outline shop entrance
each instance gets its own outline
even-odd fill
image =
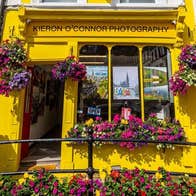
[[[51,138],[61,138],[62,132],[62,121],[63,101],[64,83],[51,78],[51,70],[52,66],[48,65],[35,65],[32,69],[32,78],[31,82],[26,91],[25,107],[24,112],[23,139]],[[60,143],[54,143],[56,142],[49,143],[45,143],[27,144],[22,145],[21,154],[21,161],[23,165],[30,167],[37,165],[48,164],[59,165],[60,157]]]
[[[119,114],[124,115],[125,109],[130,113],[139,117],[146,117],[151,113],[157,113],[158,118],[171,120],[174,116],[174,111],[173,98],[169,91],[169,78],[171,74],[171,63],[169,50],[163,46],[148,46],[144,47],[116,45],[107,47],[103,45],[83,45],[79,51],[79,60],[87,66],[87,79],[79,84],[78,98],[78,109],[77,122],[85,122],[87,119],[99,116],[104,120],[112,120],[115,114]]]

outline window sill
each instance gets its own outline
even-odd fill
[[[181,5],[175,4],[137,4],[139,3],[133,4],[125,3],[121,4],[117,4],[99,3],[87,3],[55,3],[51,2],[53,3],[40,3],[24,4],[25,7],[44,8],[56,8],[63,9],[61,8],[79,9],[123,9],[127,10],[131,9],[135,10],[136,9],[176,9]]]

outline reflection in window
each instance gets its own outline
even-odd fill
[[[157,113],[158,117],[158,118],[162,119],[169,118],[174,115],[173,114],[173,104],[172,98],[169,93],[168,79],[171,73],[170,72],[171,68],[170,61],[170,54],[167,48],[163,47],[145,47],[143,50],[143,60],[144,92],[144,96],[145,106],[144,104],[145,111],[145,115],[147,116],[151,113]]]
[[[114,47],[113,47],[111,52],[112,56],[112,89],[112,115],[118,114],[121,113],[123,107],[130,108],[132,113],[138,116],[140,116],[141,111],[140,110],[140,103],[139,82],[139,60],[138,51],[137,47],[131,46],[116,46]]]
[[[94,117],[99,116],[106,120],[108,119],[108,61],[107,63],[108,57],[108,52],[106,47],[105,46],[95,45],[87,45],[83,47],[82,47],[80,51],[79,60],[87,66],[87,79],[79,83],[79,91],[78,98],[79,96],[78,105],[78,120],[79,122],[83,122],[87,119],[92,118],[96,118]]]

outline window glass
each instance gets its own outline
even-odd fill
[[[101,119],[107,120],[108,118],[108,52],[106,47],[105,46],[97,45],[87,45],[83,47],[82,47],[80,51],[79,60],[87,66],[87,79],[79,83],[79,87],[78,96],[79,97],[78,104],[78,120],[79,122],[83,122],[87,119],[92,118],[96,118],[94,117],[99,116],[103,118]]]
[[[137,47],[131,46],[116,46],[114,47],[113,47],[111,52],[112,58],[111,62],[112,64],[112,114],[113,116],[118,113],[118,114],[122,113],[124,107],[125,108],[129,108],[131,113],[136,114],[134,115],[140,116],[141,111],[140,110],[140,106],[139,73],[139,53]]]
[[[173,115],[173,98],[169,92],[168,78],[170,77],[171,73],[170,53],[168,49],[164,47],[152,47],[148,46],[150,47],[145,47],[143,50],[143,66],[144,88],[144,99],[145,103],[144,107],[145,111],[145,116],[147,116],[151,113],[156,113],[158,117],[158,118],[163,119],[169,118],[170,119]]]
[[[120,3],[155,3],[155,0],[120,0]]]

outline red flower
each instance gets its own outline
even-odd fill
[[[195,189],[191,188],[189,189],[189,193],[193,195],[194,194],[194,190]]]
[[[142,196],[146,196],[146,192],[145,191],[139,190],[139,195]]]
[[[139,182],[137,181],[133,183],[135,184],[134,185],[137,187],[139,187]]]
[[[171,196],[174,196],[174,192],[175,191],[171,190],[169,191]]]
[[[120,172],[116,170],[114,170],[111,172],[111,176],[116,179],[117,178],[120,176]]]
[[[161,184],[160,183],[156,183],[156,187],[160,187]]]

